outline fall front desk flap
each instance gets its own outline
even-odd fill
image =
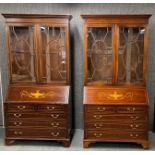
[[[52,87],[46,86],[10,86],[8,92],[5,102],[16,102],[14,103],[21,102],[35,102],[39,103],[39,102],[43,103],[45,102],[54,103],[58,103],[67,104],[69,99],[69,91],[70,87],[68,86],[50,86]]]
[[[146,89],[144,88],[133,88],[133,86],[130,90],[130,88],[110,87],[112,88],[107,87],[109,88],[94,87],[86,86],[84,88],[84,104],[116,104],[117,102],[117,106],[119,104],[135,104],[144,104],[148,103],[148,99]]]

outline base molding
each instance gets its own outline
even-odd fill
[[[142,142],[137,144],[141,144],[143,148],[143,149],[148,150],[150,146],[149,142],[147,141]]]
[[[10,145],[14,143],[15,141],[15,139],[5,139],[5,145]]]
[[[51,141],[55,141],[59,143],[63,144],[64,147],[70,147],[71,142],[72,138],[72,134],[70,134],[70,137],[65,139],[56,139],[58,140],[54,139],[42,139],[44,138],[39,139],[38,137],[38,139],[28,138],[30,139],[22,138],[17,139],[19,138],[12,139],[14,138],[5,138],[5,145],[12,145],[12,144],[16,142],[14,141],[22,140],[27,141],[32,140],[36,140]]]
[[[99,142],[129,142],[127,141],[109,141],[99,140],[101,141],[95,140],[83,140],[83,148],[87,148],[91,145],[89,144],[93,144]],[[149,142],[147,141],[134,141],[136,142],[132,141],[128,141],[132,143],[136,143],[142,145],[143,149],[148,150],[150,145],[149,146]]]

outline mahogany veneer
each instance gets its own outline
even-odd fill
[[[92,143],[99,142],[134,142],[142,145],[144,149],[149,149],[148,130],[148,114],[149,104],[146,88],[146,57],[148,41],[148,27],[147,29],[149,15],[81,15],[84,21],[83,30],[84,28],[84,97],[83,101],[84,105],[84,132],[83,147],[86,148]]]
[[[69,21],[72,17],[69,15],[59,15],[15,14],[2,14],[6,19],[6,30],[8,50],[10,77],[10,82],[6,98],[4,103],[5,123],[5,142],[7,145],[12,143],[16,140],[55,140],[63,143],[65,147],[69,147],[71,139],[72,133],[71,97],[70,74],[69,29]]]
[[[70,114],[71,112],[69,100],[69,96],[70,86],[52,86],[50,89],[49,85],[47,86],[10,86],[7,97],[4,104],[5,108],[5,115],[6,137],[6,145],[13,141],[11,140],[19,139],[52,140],[58,140],[63,142],[65,146],[69,146],[71,134]],[[41,93],[45,92],[43,94],[48,96],[39,98],[34,98],[28,94],[23,95],[21,90],[27,92],[31,90],[30,94],[34,93],[35,96],[38,89]]]
[[[134,89],[134,90],[127,88],[114,88],[116,87],[108,88],[101,88],[85,87],[84,92],[84,122],[85,120],[84,127],[85,131],[84,132],[84,147],[88,147],[91,142],[102,141],[135,142],[143,145],[144,149],[148,147],[148,133],[147,135],[148,127],[148,105],[146,92],[144,88]],[[117,91],[117,101],[112,97]],[[139,102],[138,100],[139,94],[141,97]]]

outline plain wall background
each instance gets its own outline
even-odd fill
[[[83,98],[83,47],[82,20],[79,14],[152,14],[152,17],[150,18],[149,31],[149,45],[148,49],[147,84],[147,88],[150,101],[150,129],[152,129],[153,124],[154,106],[155,84],[155,4],[0,4],[0,13],[25,13],[32,14],[30,13],[59,14],[70,14],[74,17],[71,21],[71,32],[72,54],[73,52],[72,59],[72,70],[74,81],[74,90],[73,97],[74,95],[75,121],[75,128],[83,128],[83,106],[82,102]],[[4,18],[0,15],[0,65],[2,72],[3,97],[4,99],[8,84],[8,72],[6,48],[5,35],[5,22]],[[1,97],[0,100],[0,125],[2,125],[2,108]]]

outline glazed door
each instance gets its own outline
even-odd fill
[[[7,27],[8,37],[8,42],[10,61],[10,76],[11,82],[15,83],[24,82],[36,82],[36,66],[35,68],[36,61],[35,56],[34,37],[34,26],[9,26]]]
[[[50,26],[41,26],[39,27],[40,35],[40,48],[39,53],[40,57],[40,82],[45,83],[56,83],[63,84],[67,83],[67,68],[68,64],[67,57],[68,59],[67,44],[68,40],[67,36],[66,27]]]
[[[85,40],[87,41],[86,45],[87,47],[87,51],[85,51],[86,55],[85,54],[86,69],[85,73],[86,75],[86,79],[87,85],[99,84],[108,85],[113,83],[114,77],[113,67],[114,63],[113,50],[114,50],[113,43],[113,30],[114,32],[112,25],[104,26],[106,25],[103,25],[99,26],[87,27],[86,34],[85,33],[86,37]]]
[[[118,84],[141,84],[145,83],[145,78],[146,72],[145,68],[146,64],[146,46],[145,39],[146,29],[145,27],[129,26],[123,26],[119,27],[119,37],[118,56]]]

